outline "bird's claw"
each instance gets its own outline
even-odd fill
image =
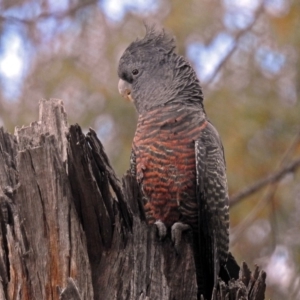
[[[182,232],[190,229],[190,226],[181,222],[177,222],[173,224],[171,228],[171,237],[174,244],[174,247],[178,255],[180,252],[180,244],[182,236]]]
[[[154,223],[156,226],[158,232],[159,238],[161,240],[163,240],[164,239],[167,233],[167,229],[164,223],[160,220],[159,220]]]

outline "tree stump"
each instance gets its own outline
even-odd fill
[[[190,234],[184,235],[179,256],[176,252],[169,237],[162,241],[157,238],[155,228],[147,225],[137,185],[134,178],[128,173],[120,181],[111,166],[101,143],[92,129],[85,135],[77,124],[68,128],[66,115],[61,99],[41,100],[39,120],[26,127],[16,128],[14,136],[0,128],[0,300],[22,299],[27,300],[55,299],[154,300],[197,300],[197,288]],[[266,273],[256,268],[252,274],[243,262],[239,281],[230,281],[228,285],[220,281],[217,299],[264,299]]]

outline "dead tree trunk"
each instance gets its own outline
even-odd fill
[[[41,100],[39,121],[27,127],[17,128],[13,136],[0,129],[0,300],[22,299],[26,300],[57,299],[149,300],[196,300],[196,279],[190,237],[185,234],[180,256],[176,254],[169,238],[161,242],[157,239],[155,230],[146,224],[142,205],[139,196],[139,191],[134,179],[128,174],[124,176],[121,183],[115,175],[101,144],[93,130],[84,135],[78,125],[68,128],[62,100]],[[266,273],[257,269],[251,274],[247,266],[243,263],[241,278],[226,285],[221,282],[217,299],[264,299]]]

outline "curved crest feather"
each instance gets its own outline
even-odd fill
[[[176,47],[175,42],[175,38],[169,34],[165,32],[164,28],[160,31],[156,30],[155,26],[153,25],[145,24],[146,32],[146,33],[145,37],[141,39],[137,39],[136,41],[132,43],[128,49],[130,48],[131,51],[141,47],[148,48],[151,50],[154,48],[165,53],[165,54],[169,54],[173,52]]]

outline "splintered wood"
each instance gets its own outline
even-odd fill
[[[27,127],[16,128],[14,135],[8,133],[1,127],[0,132],[0,300],[68,299],[81,300],[97,299],[110,300],[197,300],[197,288],[191,238],[188,233],[184,236],[179,255],[177,254],[169,237],[162,241],[158,239],[155,228],[146,224],[142,201],[136,181],[129,173],[119,181],[96,134],[92,129],[85,135],[77,124],[69,128],[62,100],[52,99],[40,101],[39,121],[34,122]],[[242,299],[260,300],[264,299],[266,273],[256,268],[252,274],[244,262],[241,268],[240,279],[227,284],[220,282],[215,299],[233,300]]]

